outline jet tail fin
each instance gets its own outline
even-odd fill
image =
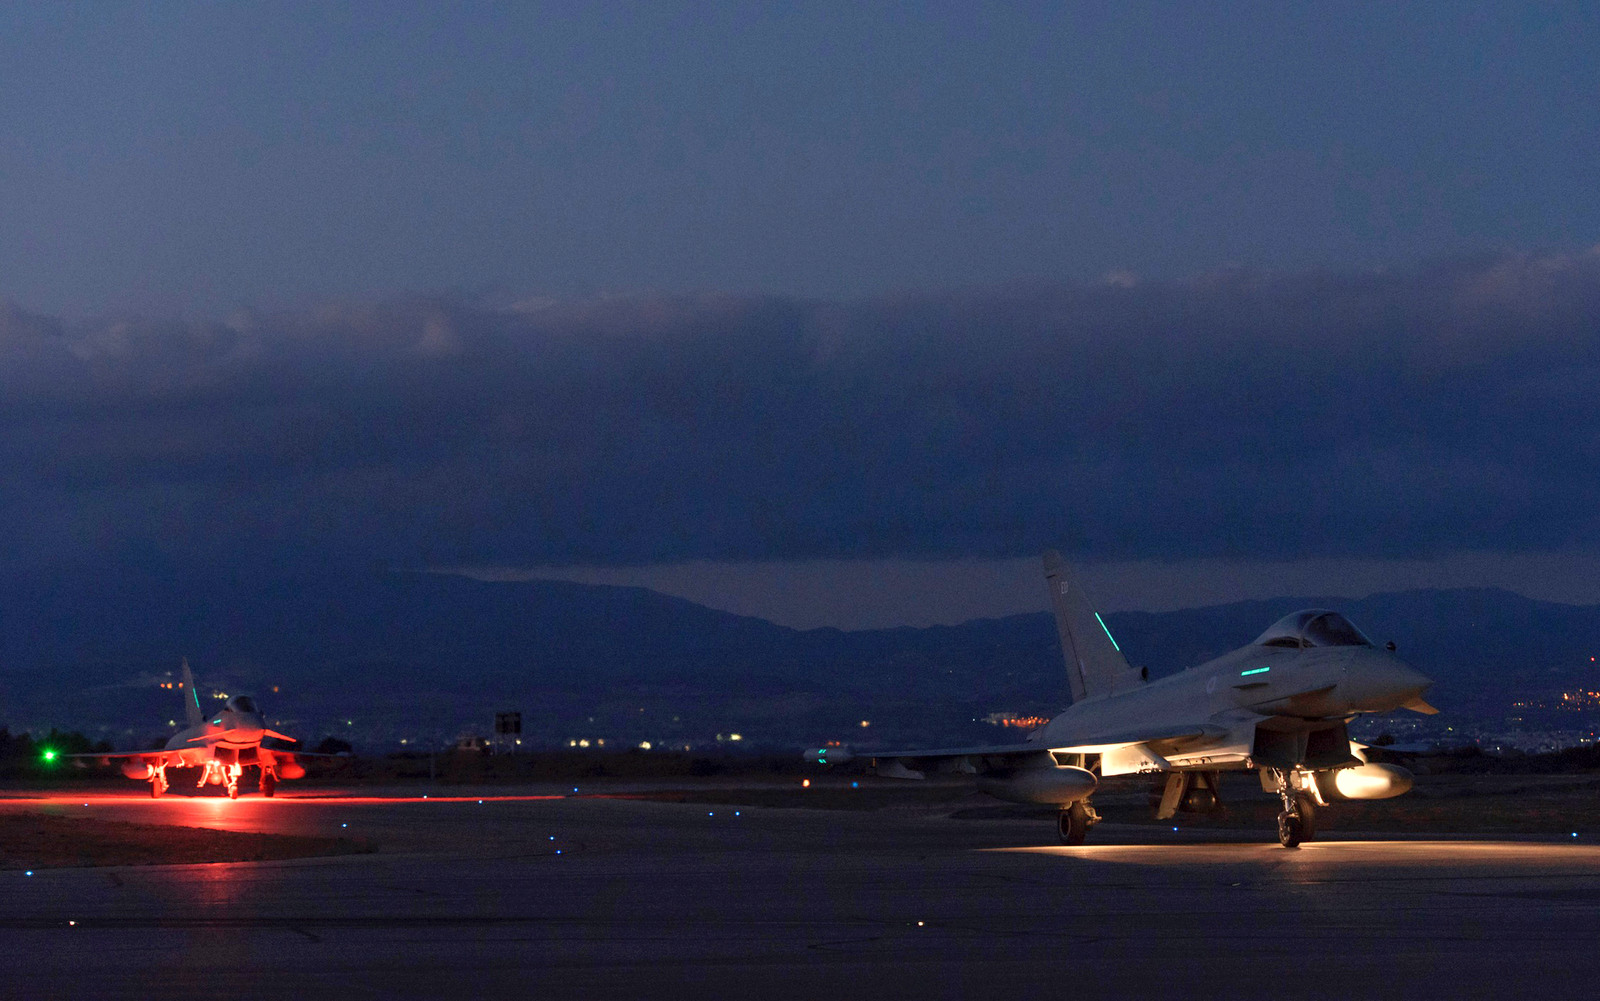
[[[1118,688],[1118,680],[1130,677],[1132,670],[1117,646],[1103,620],[1095,610],[1080,585],[1074,580],[1059,553],[1051,549],[1042,556],[1045,574],[1049,587],[1073,702],[1111,693]]]
[[[204,721],[198,693],[188,661],[184,657],[181,667],[181,676],[182,686],[185,691],[184,700],[185,715],[187,726],[192,728],[202,725]]]

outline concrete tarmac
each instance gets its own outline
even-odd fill
[[[1053,847],[1054,826],[1036,819],[958,820],[923,810],[834,811],[686,805],[538,792],[522,799],[452,794],[453,799],[378,796],[256,799],[0,798],[0,807],[143,822],[372,838],[378,854],[281,862],[0,872],[0,996],[23,998],[463,998],[496,995],[560,998],[706,997],[777,998],[1404,998],[1575,997],[1593,994],[1600,969],[1600,847],[1582,842],[1364,838],[1336,833],[1296,851],[1231,835],[1100,824],[1084,848]]]

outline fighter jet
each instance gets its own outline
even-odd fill
[[[225,785],[229,798],[237,798],[244,768],[253,765],[260,768],[259,790],[264,796],[273,797],[279,779],[302,778],[306,770],[294,758],[300,753],[262,746],[264,737],[294,743],[294,739],[267,728],[260,710],[250,695],[234,695],[208,720],[202,712],[199,695],[187,659],[181,665],[181,679],[187,727],[169,739],[163,749],[139,752],[78,754],[65,757],[96,759],[106,763],[113,759],[121,760],[121,770],[128,778],[149,781],[151,797],[160,797],[169,787],[166,772],[167,767],[202,767],[198,786]]]
[[[1180,811],[1205,812],[1218,807],[1222,770],[1257,770],[1264,790],[1280,797],[1279,843],[1291,848],[1315,837],[1315,809],[1335,800],[1384,799],[1409,790],[1413,776],[1398,766],[1367,762],[1363,746],[1349,739],[1346,725],[1358,715],[1408,709],[1428,714],[1437,712],[1421,697],[1432,681],[1395,657],[1393,643],[1381,649],[1336,610],[1308,609],[1285,616],[1248,645],[1174,675],[1151,681],[1145,668],[1133,668],[1056,551],[1043,557],[1073,704],[1017,745],[871,752],[873,769],[885,777],[922,779],[929,771],[974,774],[980,790],[1003,800],[1059,806],[1058,830],[1064,844],[1082,844],[1088,828],[1100,820],[1090,801],[1102,778],[1128,774],[1167,773],[1156,816],[1166,820]],[[821,748],[806,752],[808,760],[837,765],[853,757],[848,750]]]

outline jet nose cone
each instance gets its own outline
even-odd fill
[[[266,727],[263,717],[257,713],[242,713],[236,715],[233,726],[230,731],[233,737],[238,740],[259,740]]]
[[[1387,712],[1404,707],[1413,702],[1421,702],[1421,694],[1433,684],[1432,680],[1398,658],[1390,654],[1380,652],[1375,656],[1362,659],[1350,668],[1344,685],[1353,707],[1360,711],[1375,712]]]
[[[1394,657],[1392,665],[1393,677],[1392,683],[1398,687],[1409,689],[1414,694],[1419,695],[1433,684],[1432,680],[1414,668]]]

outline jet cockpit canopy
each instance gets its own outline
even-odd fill
[[[253,700],[248,696],[241,695],[230,698],[227,703],[227,707],[231,710],[243,713],[255,713],[259,711]]]
[[[1256,645],[1295,648],[1351,646],[1372,646],[1372,641],[1339,612],[1323,609],[1308,609],[1289,614],[1272,625],[1255,641]]]

